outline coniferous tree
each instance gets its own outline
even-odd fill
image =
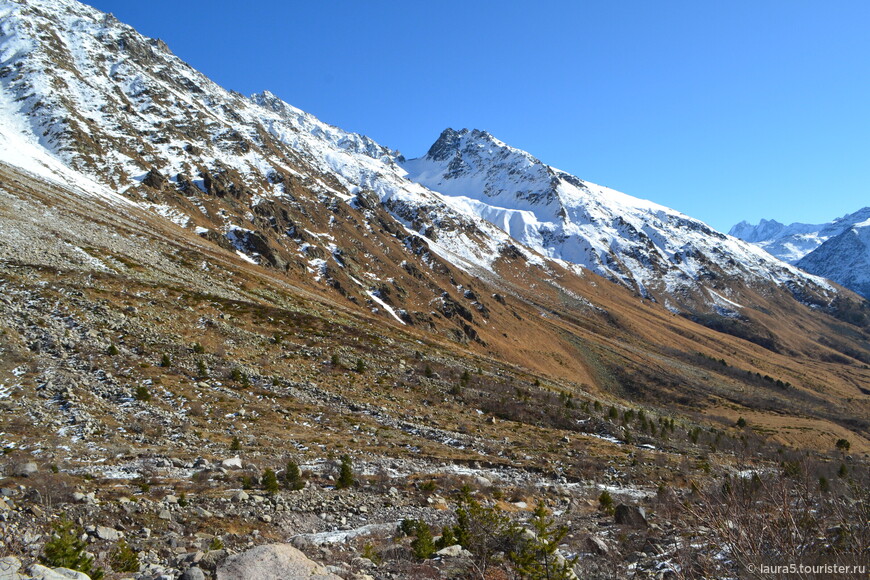
[[[558,546],[567,533],[567,527],[554,527],[554,520],[549,517],[549,513],[543,505],[539,504],[535,510],[531,521],[533,534],[524,534],[517,550],[510,553],[509,557],[521,577],[531,580],[569,580],[576,577],[571,568],[572,563],[560,557],[557,553]]]
[[[279,486],[276,474],[271,468],[267,468],[264,472],[261,479],[261,483],[265,491],[271,495],[274,495],[279,490]]]
[[[291,459],[287,464],[284,479],[286,487],[291,490],[299,490],[304,488],[305,482],[302,477],[300,469],[297,463]]]
[[[349,455],[346,454],[341,456],[340,474],[336,486],[338,489],[342,489],[350,487],[355,483],[351,459]]]
[[[42,562],[51,567],[63,567],[82,572],[90,576],[92,580],[100,580],[103,576],[103,569],[94,567],[93,558],[86,554],[86,543],[81,538],[83,531],[71,521],[64,517],[53,526],[54,536],[45,544],[43,551]]]

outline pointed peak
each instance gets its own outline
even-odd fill
[[[427,158],[436,161],[441,161],[454,156],[459,149],[462,137],[469,133],[469,129],[461,129],[459,132],[451,128],[446,128],[428,151],[426,155]]]

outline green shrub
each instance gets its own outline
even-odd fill
[[[300,469],[297,463],[292,459],[288,461],[284,477],[285,485],[289,490],[299,490],[305,488],[305,482],[302,477]]]
[[[452,528],[449,526],[445,526],[442,530],[441,535],[435,543],[436,550],[439,550],[457,544],[457,541]]]
[[[134,394],[134,398],[139,401],[148,401],[151,399],[151,395],[146,385],[138,385],[135,389]]]
[[[237,435],[232,438],[232,440],[230,446],[230,450],[233,451],[238,451],[241,449],[241,445],[240,440]]]
[[[430,526],[421,520],[417,520],[414,527],[415,538],[411,541],[411,547],[415,557],[422,561],[431,558],[436,550],[432,535]]]
[[[63,567],[82,572],[90,576],[92,580],[101,580],[104,573],[101,568],[94,568],[93,559],[86,554],[86,542],[80,538],[84,531],[65,517],[53,526],[53,537],[44,545],[41,561],[49,567]]]
[[[271,495],[273,495],[278,492],[279,486],[276,474],[272,469],[268,468],[264,471],[261,479],[261,483],[265,491]]]
[[[113,344],[111,344],[108,348],[106,352],[108,356],[114,356],[119,354],[119,351],[117,347]]]
[[[169,355],[165,353],[164,353],[161,358],[160,366],[164,368],[168,368],[171,364],[171,360]]]
[[[198,354],[202,354],[205,352],[205,348],[198,342],[194,342],[192,349],[194,353]]]
[[[351,459],[349,455],[346,454],[341,456],[340,473],[336,485],[337,489],[342,489],[350,487],[355,483]]]
[[[599,509],[605,513],[612,514],[614,510],[614,501],[611,494],[605,489],[599,496]]]
[[[113,570],[117,572],[138,572],[140,565],[137,553],[122,539],[110,555],[110,564]]]
[[[555,527],[555,523],[544,506],[539,504],[531,521],[534,536],[523,535],[516,550],[509,553],[509,558],[514,565],[515,569],[522,578],[554,580],[573,580],[576,576],[572,569],[575,559],[571,560],[557,558],[558,547],[568,530],[564,527]]]

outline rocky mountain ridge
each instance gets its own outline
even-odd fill
[[[91,180],[183,225],[271,267],[303,267],[326,284],[330,279],[361,300],[372,301],[368,293],[380,291],[357,276],[337,275],[343,261],[328,258],[340,244],[330,243],[313,219],[314,206],[386,210],[393,219],[391,236],[413,246],[412,237],[421,236],[435,255],[470,273],[499,274],[499,261],[515,259],[542,266],[541,255],[577,272],[589,269],[685,314],[717,313],[726,307],[720,295],[737,304],[751,298],[738,286],[774,284],[802,300],[831,306],[837,293],[821,279],[808,276],[675,211],[591,184],[552,168],[482,132],[446,132],[425,158],[409,161],[369,139],[328,125],[265,92],[250,98],[224,90],[174,56],[162,42],[145,38],[109,16],[72,1],[19,3],[8,0],[4,5],[2,85],[6,105],[0,123],[7,150],[40,150],[31,166],[42,167],[46,156],[60,159],[79,181]],[[360,269],[380,278],[395,276],[362,259]],[[291,218],[287,209],[306,202],[314,205]],[[387,299],[391,308],[408,309]]]
[[[746,241],[753,243],[779,258],[795,265],[812,274],[830,279],[866,298],[870,297],[870,247],[867,243],[868,229],[870,225],[870,206],[824,224],[812,224],[794,223],[787,226],[774,220],[763,220],[756,226],[743,222],[734,226],[729,233]]]

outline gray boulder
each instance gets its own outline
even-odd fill
[[[302,552],[288,544],[273,544],[258,546],[239,554],[232,556],[219,566],[216,574],[217,580],[260,580],[266,578],[304,578],[308,580],[343,580],[338,576],[332,573],[322,566],[306,557]]]
[[[206,578],[205,574],[200,568],[196,567],[192,567],[188,569],[181,575],[179,580],[205,580]]]
[[[7,556],[9,557],[0,558],[0,580],[21,580],[27,577],[22,575],[19,572],[22,566],[22,562],[17,558],[13,556]]]
[[[87,574],[66,568],[59,567],[53,569],[37,564],[33,564],[28,570],[30,577],[34,580],[91,580]]]
[[[625,525],[633,527],[639,527],[644,528],[649,526],[646,518],[645,511],[643,508],[635,506],[630,506],[623,504],[619,504],[616,508],[614,513],[616,524]]]

